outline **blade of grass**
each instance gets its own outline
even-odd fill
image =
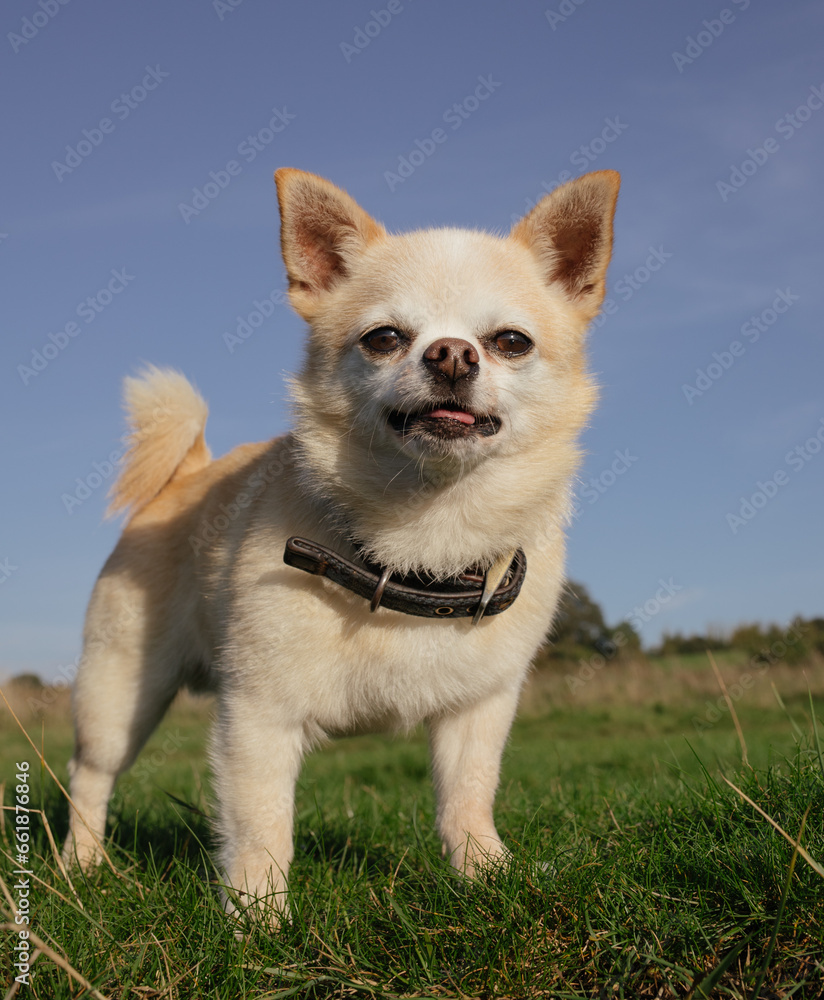
[[[742,758],[742,762],[745,766],[749,766],[747,747],[742,728],[726,685],[711,651],[707,649],[707,654],[718,683],[727,704],[730,714],[735,726],[741,748]]]
[[[812,697],[812,693],[808,683],[808,695],[810,706],[813,730],[822,777],[824,777],[824,762],[818,730],[818,722],[816,716]]]
[[[197,815],[207,820],[210,818],[196,806],[176,796],[167,790],[163,789],[160,789],[167,797],[180,806]]]
[[[779,928],[789,893],[796,860],[799,853],[800,844],[811,806],[808,806],[801,821],[801,825],[789,867],[787,876],[773,927],[772,933],[763,964],[753,995],[752,1000],[759,1000],[760,991],[767,974],[777,940]]]
[[[692,987],[691,991],[687,995],[687,1000],[712,1000],[712,991],[724,974],[736,960],[744,948],[749,944],[752,934],[749,934],[730,950],[713,970]]]
[[[78,893],[63,862],[61,855],[56,845],[48,818],[44,809],[40,809],[32,812],[38,812],[51,847],[53,856],[58,867],[76,900],[78,905],[81,910],[85,909]]]
[[[762,809],[739,788],[723,775],[722,776],[723,780],[769,822],[777,832],[778,832],[792,845],[810,866],[820,875],[824,878],[824,867],[818,862],[800,845],[796,845],[796,841],[788,834]]]
[[[787,709],[782,699],[774,682],[772,682],[771,685],[776,701],[788,719],[798,739],[803,739],[804,735],[802,731]]]

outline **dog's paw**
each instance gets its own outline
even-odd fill
[[[85,872],[91,872],[100,865],[103,860],[103,852],[102,845],[88,833],[75,836],[70,833],[66,839],[61,854],[62,861],[66,868],[76,867]]]
[[[224,886],[221,890],[223,908],[232,924],[235,937],[239,940],[246,939],[255,928],[262,929],[270,933],[277,933],[282,927],[290,925],[292,921],[291,913],[285,890],[261,896],[256,896]]]
[[[453,850],[449,856],[450,865],[463,877],[470,880],[477,879],[490,875],[508,866],[512,860],[512,854],[500,840],[489,837],[477,838],[470,837]]]

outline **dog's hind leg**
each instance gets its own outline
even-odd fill
[[[147,637],[145,595],[110,578],[101,577],[89,606],[83,651],[73,693],[73,707],[76,735],[74,755],[70,763],[70,827],[63,851],[64,859],[87,868],[100,860],[108,802],[118,775],[129,768],[168,707],[179,686],[180,671],[163,654],[162,643],[152,643]]]
[[[447,857],[455,868],[470,877],[485,866],[508,856],[494,825],[493,808],[503,752],[517,705],[519,690],[512,686],[478,703],[431,719],[428,723],[437,806],[437,823]]]
[[[87,613],[83,652],[73,698],[76,733],[75,754],[70,764],[71,782],[70,829],[63,855],[88,866],[99,858],[108,801],[117,775],[129,767],[164,713],[183,680],[184,658],[191,662],[198,639],[189,630],[193,608],[185,596],[198,592],[191,574],[191,548],[186,544],[185,517],[168,492],[173,485],[207,467],[211,458],[203,436],[207,410],[204,400],[179,372],[148,367],[140,377],[127,379],[124,386],[129,425],[128,451],[111,495],[110,514],[128,510],[132,517],[97,582]],[[160,500],[160,512],[143,516],[155,499]]]

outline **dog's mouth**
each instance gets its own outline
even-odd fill
[[[482,437],[490,437],[498,433],[502,421],[494,415],[477,413],[458,407],[447,404],[412,412],[394,410],[390,412],[387,419],[390,426],[403,437],[412,436],[425,436],[441,440],[453,440],[461,438]]]

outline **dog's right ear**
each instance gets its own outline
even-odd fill
[[[281,247],[289,281],[290,301],[297,312],[307,320],[312,316],[322,295],[347,275],[352,261],[363,252],[370,241],[386,237],[385,229],[370,216],[344,191],[317,175],[291,168],[283,168],[274,172],[281,217]]]

